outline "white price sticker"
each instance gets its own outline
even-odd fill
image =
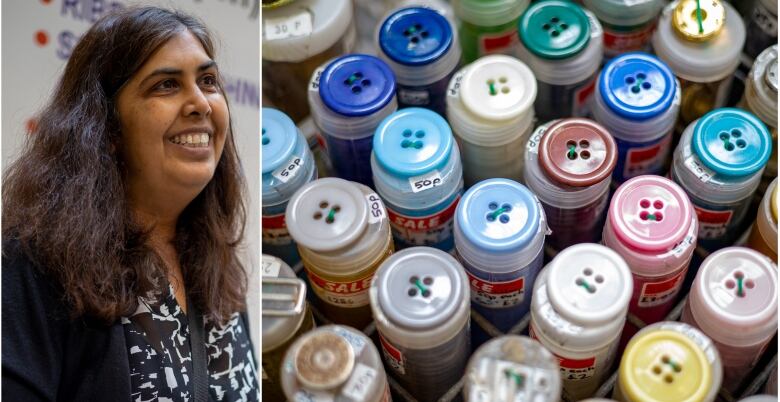
[[[278,169],[272,172],[272,176],[285,183],[294,177],[298,172],[302,166],[303,162],[302,158],[297,156],[293,155],[289,160]]]
[[[412,189],[413,193],[421,192],[432,188],[442,184],[442,180],[440,174],[438,170],[433,170],[432,172],[422,175],[408,178],[409,182]]]
[[[294,396],[294,402],[334,402],[335,398],[333,394],[329,393],[314,391],[302,390],[297,392]]]
[[[336,326],[331,328],[332,331],[339,336],[347,340],[353,348],[356,359],[359,357],[362,350],[365,347],[366,343],[365,339],[360,336],[342,328]]]
[[[706,183],[710,181],[714,177],[716,173],[707,167],[696,158],[695,156],[691,155],[685,160],[684,165],[699,178],[702,182]]]
[[[271,277],[275,278],[279,276],[281,265],[278,260],[272,259],[265,259],[265,257],[262,261],[262,277]]]
[[[528,153],[538,154],[538,148],[541,140],[548,126],[546,125],[542,125],[535,130],[531,135],[527,143],[526,148]]]
[[[278,40],[302,36],[311,35],[313,29],[312,16],[307,10],[299,14],[277,18],[264,18],[264,32],[265,40]]]
[[[450,82],[450,85],[447,91],[448,96],[457,97],[459,93],[461,85],[462,80],[465,74],[465,70],[461,70],[454,75]]]
[[[367,400],[367,395],[377,376],[377,372],[376,370],[361,363],[358,363],[348,381],[342,390],[343,395],[357,401],[363,401]]]
[[[368,206],[368,211],[369,215],[368,220],[369,224],[373,224],[379,222],[387,216],[385,209],[383,205],[380,197],[376,193],[372,193],[365,196]]]

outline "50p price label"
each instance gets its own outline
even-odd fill
[[[427,190],[442,184],[442,179],[439,172],[435,170],[430,173],[424,175],[412,177],[408,179],[413,192],[416,193]]]
[[[298,172],[303,164],[302,159],[297,156],[292,156],[282,167],[273,172],[272,175],[279,180],[285,183],[295,176]]]

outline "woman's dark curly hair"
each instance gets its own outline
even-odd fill
[[[109,323],[136,310],[137,298],[167,282],[167,270],[161,258],[147,243],[151,227],[144,227],[134,220],[126,199],[123,162],[120,158],[121,132],[116,105],[118,92],[159,47],[187,29],[199,40],[209,57],[214,58],[214,46],[209,32],[201,22],[186,14],[153,7],[122,9],[105,16],[95,23],[75,47],[50,101],[39,114],[37,126],[27,140],[23,153],[7,170],[4,176],[2,226],[5,245],[12,241],[35,264],[52,276],[63,288],[66,302],[74,317],[87,316]],[[193,303],[209,318],[223,322],[236,312],[245,311],[246,273],[237,256],[237,248],[243,237],[246,211],[243,196],[245,186],[231,128],[214,175],[206,187],[186,208],[178,219],[175,242],[188,294]]]

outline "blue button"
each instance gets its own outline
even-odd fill
[[[385,19],[380,29],[379,38],[379,43],[382,50],[389,58],[401,64],[414,66],[432,63],[444,55],[452,45],[453,39],[452,30],[448,21],[440,14],[432,9],[417,7],[400,9]]]
[[[672,104],[675,94],[677,85],[673,72],[666,64],[654,56],[644,53],[637,52],[624,54],[611,60],[602,70],[599,81],[599,91],[607,106],[615,113],[625,118],[635,120],[642,120],[651,118],[665,112]]]
[[[514,181],[507,179],[498,178],[485,180],[471,187],[463,196],[456,210],[456,218],[463,234],[473,244],[486,251],[513,251],[526,247],[533,239],[539,229],[541,212],[532,192],[522,185]]]
[[[325,105],[335,112],[347,116],[363,116],[371,114],[379,110],[392,100],[395,94],[395,77],[387,64],[374,56],[359,54],[340,56],[330,63],[323,72],[320,78],[319,94]]]
[[[298,139],[298,131],[293,121],[285,114],[275,109],[269,108],[262,108],[261,146],[262,148],[262,173],[265,174],[274,171],[290,159],[296,147]]]
[[[750,175],[762,169],[768,160],[772,149],[772,138],[766,127],[756,116],[743,110],[734,108],[721,108],[709,112],[696,123],[691,141],[693,150],[705,166],[724,176],[734,177]]]
[[[447,164],[453,145],[453,134],[446,120],[436,113],[427,109],[419,108],[406,108],[393,113],[385,118],[376,130],[373,141],[373,148],[378,163],[385,169],[393,174],[403,176],[415,176],[427,173],[435,169],[441,169]]]

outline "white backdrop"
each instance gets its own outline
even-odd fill
[[[259,288],[260,278],[256,267],[260,252],[260,219],[259,102],[259,52],[260,48],[258,18],[259,0],[50,0],[7,0],[2,2],[2,163],[3,169],[18,155],[33,117],[46,101],[79,37],[102,15],[114,8],[132,4],[147,4],[160,5],[185,11],[202,19],[215,35],[218,49],[217,60],[226,79],[237,143],[248,185],[248,217],[243,254],[245,264],[251,271],[250,279],[249,312],[251,318],[252,336],[259,359],[260,329]]]

